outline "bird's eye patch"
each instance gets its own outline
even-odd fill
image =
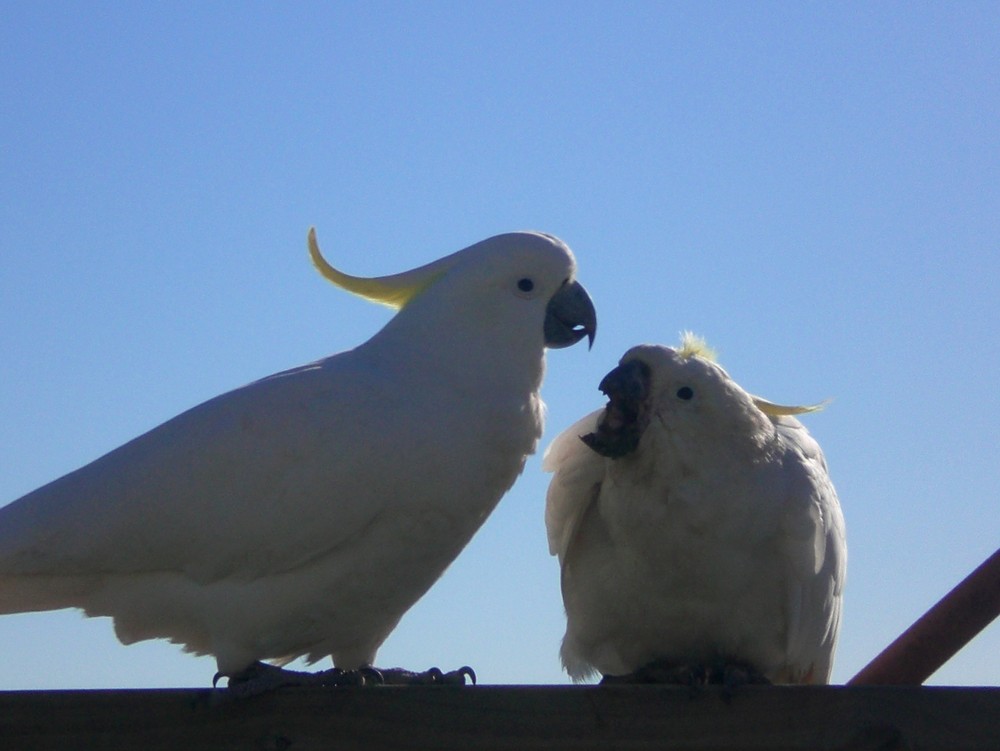
[[[522,278],[517,281],[517,286],[520,291],[526,293],[531,292],[534,288],[534,283],[532,279],[528,278]]]
[[[683,386],[677,390],[676,395],[679,398],[683,400],[688,400],[692,399],[694,395],[694,390],[687,386]]]

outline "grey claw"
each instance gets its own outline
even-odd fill
[[[385,685],[385,678],[380,670],[371,666],[364,666],[356,670],[361,679],[361,685],[368,685],[369,682],[375,685]]]
[[[470,666],[464,666],[456,670],[445,673],[436,668],[429,669],[428,674],[431,674],[433,684],[438,685],[466,685],[467,679],[472,685],[476,685],[477,679],[475,672]]]
[[[433,685],[437,685],[444,682],[444,674],[438,667],[430,667],[421,677],[423,682]]]
[[[465,680],[467,677],[473,686],[477,685],[477,677],[475,671],[469,666],[464,666],[455,671],[452,673],[460,677],[463,685],[465,684]]]
[[[476,675],[472,668],[468,666],[446,673],[435,666],[423,672],[414,672],[399,668],[393,668],[375,672],[384,677],[384,685],[424,686],[465,685],[468,678],[474,686],[476,682]]]

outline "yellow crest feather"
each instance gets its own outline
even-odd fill
[[[819,411],[825,407],[829,400],[813,405],[785,405],[777,404],[756,396],[751,396],[755,406],[765,414],[772,417],[783,416],[790,416]]]
[[[695,355],[711,362],[717,362],[717,354],[715,350],[710,347],[704,339],[690,331],[685,331],[681,333],[681,343],[677,353],[680,357],[687,359]]]
[[[361,297],[399,310],[438,278],[443,271],[431,264],[412,271],[394,275],[378,277],[361,277],[345,274],[328,263],[320,251],[316,237],[315,228],[310,228],[308,235],[308,248],[312,262],[321,275],[337,286]]]

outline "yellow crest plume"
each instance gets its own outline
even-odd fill
[[[829,400],[817,404],[805,406],[777,404],[756,396],[752,396],[753,403],[765,414],[772,417],[783,416],[790,416],[819,411],[825,407]]]
[[[454,254],[416,269],[398,274],[378,277],[361,277],[345,274],[328,263],[321,253],[317,242],[315,228],[310,228],[308,235],[308,248],[312,262],[321,275],[337,286],[361,297],[399,310],[436,280],[452,265]]]
[[[717,362],[717,353],[707,344],[706,340],[690,331],[683,331],[681,334],[681,343],[677,353],[681,357],[687,359],[695,355],[711,362]]]

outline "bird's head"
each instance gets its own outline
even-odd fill
[[[575,259],[567,246],[556,237],[536,232],[517,232],[498,235],[420,267],[393,275],[369,278],[347,275],[331,266],[320,253],[314,230],[309,230],[309,250],[314,264],[323,276],[338,286],[369,300],[387,305],[407,314],[407,319],[446,320],[456,325],[441,335],[456,336],[464,328],[487,341],[481,342],[502,352],[507,339],[521,341],[526,337],[541,347],[559,348],[569,346],[587,337],[591,345],[596,332],[596,312],[588,293],[575,278]],[[462,327],[464,321],[475,325]]]
[[[722,446],[747,440],[758,444],[773,433],[773,420],[783,415],[793,415],[816,410],[819,406],[783,406],[751,395],[738,386],[715,360],[715,354],[701,338],[686,332],[678,349],[657,345],[638,345],[624,354],[618,366],[606,375],[599,385],[609,400],[594,432],[580,437],[595,452],[614,460],[635,453],[651,425],[669,436],[669,443],[681,452],[690,449],[709,451],[720,450]]]

